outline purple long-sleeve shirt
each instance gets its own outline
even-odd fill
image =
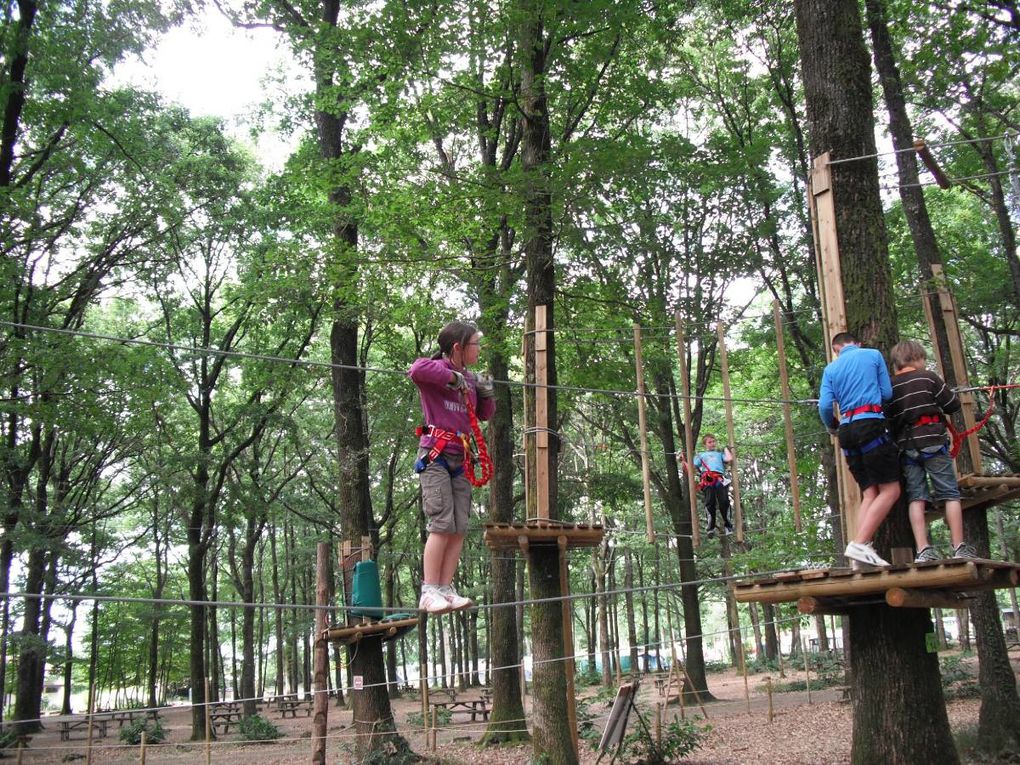
[[[412,365],[408,374],[419,390],[424,423],[448,431],[464,433],[470,433],[470,423],[461,391],[449,387],[452,371],[460,371],[447,359],[418,358]],[[494,398],[480,398],[477,394],[475,375],[466,369],[463,373],[468,385],[469,397],[479,420],[487,421],[495,411]],[[462,454],[463,448],[459,440],[455,439],[448,442],[444,450]],[[432,448],[433,438],[422,436],[419,443],[422,448]]]

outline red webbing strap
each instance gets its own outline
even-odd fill
[[[709,486],[713,486],[719,483],[723,480],[723,475],[717,472],[709,470],[705,470],[701,475],[699,483],[699,490],[702,490]]]
[[[460,434],[450,431],[446,431],[430,425],[416,427],[416,435],[430,437],[434,439],[433,444],[427,456],[427,462],[433,462],[441,454],[447,444]]]
[[[494,474],[494,467],[473,406],[467,391],[463,391],[463,396],[467,411],[470,425],[474,440],[478,448],[478,463],[481,468],[481,478],[475,475],[474,458],[467,435],[461,434],[464,451],[464,474],[471,485],[475,487],[481,487],[487,484]]]
[[[995,403],[993,398],[989,408],[982,417],[974,426],[961,433],[957,433],[950,422],[946,423],[948,432],[951,434],[952,442],[950,453],[953,458],[957,456],[962,447],[964,440],[977,431],[987,423],[995,409]]]

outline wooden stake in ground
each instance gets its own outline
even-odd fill
[[[773,312],[777,341],[777,356],[779,365],[785,438],[786,442],[790,485],[794,517],[795,531],[801,532],[800,498],[797,465],[791,407],[791,394],[785,348],[785,341],[779,300],[773,300]]]
[[[679,373],[681,384],[684,416],[685,470],[687,476],[689,492],[692,538],[694,548],[700,547],[700,528],[697,501],[697,483],[692,462],[694,453],[694,439],[693,434],[690,377],[689,369],[687,363],[687,346],[682,318],[678,310],[675,316]]]
[[[315,613],[315,629],[313,687],[312,756],[312,765],[326,765],[326,738],[328,726],[328,712],[329,700],[327,689],[329,667],[328,646],[325,636],[328,627],[327,620],[329,601],[329,578],[328,573],[329,543],[319,542],[317,546],[316,587],[316,600],[318,608]]]
[[[650,459],[647,430],[646,394],[643,371],[641,329],[639,323],[634,323],[633,328],[637,391],[636,395],[638,408],[644,506],[646,518],[646,532],[647,540],[650,544],[655,542],[655,534],[653,525],[652,506],[650,482]]]
[[[209,693],[209,679],[205,678],[204,682],[205,698],[204,706],[205,732],[205,745],[206,765],[211,765],[211,740],[212,736],[211,717],[211,703]]]
[[[93,741],[93,717],[95,709],[95,685],[91,684],[89,694],[88,714],[87,737],[86,760],[86,765],[92,765]]]
[[[728,441],[731,452],[730,472],[732,481],[734,522],[737,542],[743,542],[744,538],[737,451],[735,443],[735,433],[728,361],[725,340],[725,324],[717,323],[717,333],[723,390]]]

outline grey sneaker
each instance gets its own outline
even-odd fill
[[[953,557],[961,559],[978,559],[979,557],[975,549],[969,544],[964,542],[954,549]]]
[[[871,543],[861,543],[851,542],[847,545],[844,555],[848,558],[871,566],[882,567],[888,567],[890,564],[878,555],[875,551]]]
[[[940,553],[932,545],[927,545],[920,550],[914,560],[914,563],[920,563],[944,560]]]

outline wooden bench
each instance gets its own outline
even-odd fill
[[[487,721],[491,710],[491,707],[486,699],[478,698],[480,699],[467,699],[448,701],[438,701],[430,702],[430,707],[437,709],[445,709],[451,713],[461,713],[470,714],[471,720],[474,723],[480,715],[483,721]]]
[[[215,733],[221,727],[224,734],[229,733],[231,725],[239,725],[243,717],[243,712],[242,705],[238,702],[218,702],[210,705],[209,714],[210,726]]]
[[[87,716],[82,718],[64,719],[59,721],[59,733],[61,741],[69,741],[71,737],[71,733],[77,731],[83,731],[87,738],[90,722]],[[94,737],[105,738],[107,735],[107,728],[109,720],[104,718],[93,718],[91,725]]]

